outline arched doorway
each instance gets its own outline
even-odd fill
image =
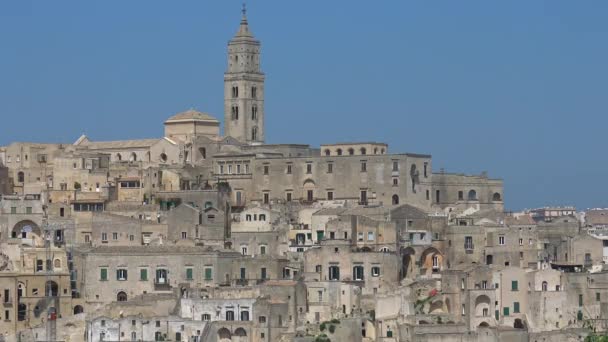
[[[226,328],[222,328],[218,330],[218,336],[219,340],[228,339],[228,340],[231,339],[232,336],[230,330],[229,330]]]
[[[33,235],[41,238],[41,231],[38,225],[34,222],[30,220],[24,220],[17,223],[13,228],[11,233],[11,237],[14,238],[31,239],[35,237]]]
[[[489,324],[486,322],[481,322],[479,325],[479,327],[489,327]]]
[[[395,194],[392,197],[392,205],[398,205],[399,203],[399,196]]]
[[[425,270],[426,275],[430,275],[431,273],[438,272],[441,270],[443,262],[443,256],[437,249],[433,247],[428,247],[430,248],[425,249],[422,254],[420,260],[420,267]]]
[[[477,200],[476,191],[474,190],[470,190],[468,193],[468,199],[469,201],[473,201]]]
[[[84,310],[82,306],[80,305],[76,305],[73,310],[73,313],[74,315],[79,314],[84,312]]]
[[[53,281],[47,281],[45,285],[45,296],[48,297],[56,297],[58,296],[59,288],[57,283]]]
[[[402,260],[402,269],[401,273],[402,275],[402,279],[412,275],[414,269],[413,267],[414,262],[413,262],[415,255],[415,250],[410,247],[401,250]]]
[[[480,317],[488,317],[490,314],[490,308],[491,302],[490,298],[486,295],[481,295],[476,298],[475,303],[475,316]]]
[[[234,336],[238,336],[243,337],[247,336],[246,330],[243,328],[237,328],[234,333]]]
[[[314,193],[316,185],[314,181],[310,179],[308,179],[304,181],[303,186],[303,198],[308,202],[313,202],[315,197]]]
[[[117,301],[120,302],[126,302],[127,300],[127,294],[123,291],[122,291],[117,294]]]
[[[526,329],[526,327],[525,323],[522,321],[523,320],[518,318],[514,320],[514,328],[519,329]]]

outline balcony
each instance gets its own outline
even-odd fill
[[[465,243],[464,246],[465,251],[468,255],[469,254],[473,253],[474,249],[474,244],[472,243]]]
[[[164,278],[162,279],[156,279],[154,283],[154,287],[155,291],[171,291],[171,287],[172,288],[168,280],[169,279]]]

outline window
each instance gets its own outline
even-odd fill
[[[125,269],[118,269],[117,272],[117,280],[122,281],[128,280],[127,279],[127,270]]]
[[[515,313],[519,313],[520,311],[520,304],[521,303],[517,302],[512,303],[514,304],[513,311]]]
[[[269,167],[268,165],[264,165],[264,170],[263,168],[264,174],[264,175],[268,175],[269,173]]]
[[[238,87],[234,86],[232,88],[232,96],[233,98],[237,98],[238,96]]]
[[[120,302],[126,302],[127,300],[127,295],[126,293],[121,291],[117,295],[117,301]]]
[[[393,161],[392,167],[392,171],[399,171],[399,166],[398,161]]]
[[[464,199],[464,195],[463,191],[458,191],[458,200],[462,200]]]
[[[267,279],[267,269],[265,268],[261,268],[261,272],[260,277],[262,279]]]
[[[428,162],[424,162],[423,173],[424,177],[427,178],[428,176]]]
[[[266,321],[266,317],[264,316],[259,316],[258,320],[260,324],[261,323],[265,323]]]
[[[312,165],[311,163],[307,163],[306,166],[306,172],[307,174],[311,174],[312,172]]]
[[[236,166],[236,172],[237,174],[241,174],[241,166],[242,165],[238,164]]]
[[[440,190],[436,190],[436,203],[440,203]]]
[[[241,321],[249,321],[249,311],[241,311]]]
[[[238,120],[239,111],[239,107],[237,106],[232,106],[231,111],[231,119],[234,120]]]
[[[260,253],[261,255],[265,255],[266,253],[266,246],[260,246]]]
[[[393,186],[398,186],[399,181],[398,178],[393,178]]]
[[[337,266],[331,266],[328,268],[328,272],[329,280],[339,280],[340,278],[340,274],[339,267]]]
[[[202,321],[210,321],[211,319],[211,315],[209,314],[203,314],[201,317]]]
[[[102,242],[106,242],[108,241],[107,234],[108,233],[102,233],[101,236]]]
[[[229,311],[226,311],[225,315],[226,319],[226,321],[234,321],[234,312],[231,310],[227,310]]]
[[[228,165],[228,174],[232,174],[232,165]]]
[[[579,294],[579,307],[582,307],[583,305],[583,295],[581,294]]]
[[[353,280],[360,281],[364,279],[364,267],[362,266],[354,266],[353,269]]]
[[[147,281],[148,279],[147,273],[147,269],[140,269],[140,280],[143,281]]]
[[[509,307],[504,307],[503,310],[503,315],[505,316],[509,316]]]
[[[290,164],[287,165],[287,169],[286,173],[288,174],[292,174],[292,165]]]
[[[368,241],[374,241],[375,239],[374,232],[368,232],[368,236],[367,237]]]
[[[181,238],[183,239],[187,239],[187,232],[181,232]]]
[[[430,200],[430,191],[428,190],[426,190],[426,200]]]
[[[523,246],[523,239],[521,238],[519,238],[519,245],[522,246]]]
[[[378,277],[380,274],[380,267],[378,266],[373,266],[371,269],[371,276],[374,277]]]
[[[487,284],[488,284],[487,280],[483,280],[481,286],[482,289],[487,289]]]
[[[186,280],[193,280],[193,269],[191,268],[186,268]]]
[[[322,265],[316,265],[315,268],[315,272],[317,273],[321,273],[322,271]]]
[[[367,172],[366,162],[361,162],[361,172]]]
[[[341,156],[342,154],[342,149],[337,149],[336,153],[337,153],[338,156]]]
[[[512,291],[518,291],[518,281],[512,281]]]
[[[117,232],[113,232],[112,234],[113,240],[118,240],[118,234]]]
[[[247,246],[243,246],[241,247],[242,255],[246,255],[248,254],[248,250]]]
[[[258,109],[256,105],[253,105],[251,108],[251,119],[255,121],[256,119],[257,121],[257,113]]]
[[[292,200],[292,193],[288,192],[286,194],[286,200],[287,202],[291,202]]]
[[[364,236],[363,232],[358,232],[357,237],[357,241],[362,242],[364,237]]]
[[[206,269],[205,267],[204,274],[205,280],[212,280],[213,278],[213,269],[209,267],[207,267]]]
[[[107,269],[105,268],[101,268],[100,271],[100,280],[105,281],[107,280]]]
[[[327,200],[331,200],[335,199],[333,197],[333,193],[332,191],[328,191],[327,194]]]
[[[464,246],[465,250],[472,250],[473,248],[473,241],[472,236],[465,236],[465,241]]]
[[[499,245],[505,245],[505,237],[503,236],[499,236]]]
[[[240,268],[240,279],[244,279],[242,280],[246,279],[246,268]]]
[[[333,173],[333,163],[328,163],[327,166],[327,173],[329,174]]]
[[[367,191],[363,190],[360,193],[360,202],[363,204],[367,204]]]
[[[354,155],[354,149],[353,148],[349,148],[348,150],[348,154],[350,155]]]
[[[322,302],[323,300],[323,290],[318,290],[317,292],[318,302]]]

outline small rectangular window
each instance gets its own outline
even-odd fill
[[[186,271],[186,280],[193,280],[193,269],[191,268],[187,268]]]
[[[306,165],[306,173],[308,174],[312,174],[312,165],[313,164],[309,163],[307,164]]]
[[[520,303],[518,302],[514,302],[513,312],[515,313],[519,313],[520,311]]]
[[[292,174],[292,165],[290,164],[287,165],[287,169],[286,173],[288,174]]]
[[[100,271],[100,280],[104,281],[107,280],[107,269],[105,268],[101,268]]]
[[[327,200],[333,200],[333,193],[334,192],[331,191],[327,192]]]
[[[518,291],[518,281],[512,281],[512,291]]]
[[[268,165],[264,165],[264,175],[268,175],[269,173],[269,167]]]
[[[140,269],[140,280],[143,281],[147,281],[148,277],[147,276],[147,269]]]
[[[205,269],[205,280],[211,280],[213,279],[212,272],[213,274],[213,269],[208,267],[206,268]]]
[[[367,172],[367,165],[366,167],[367,163],[365,162],[361,162],[361,172]]]
[[[328,163],[327,166],[327,173],[329,174],[333,173],[333,163]]]

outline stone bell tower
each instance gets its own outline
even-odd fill
[[[248,26],[245,6],[243,6],[242,15],[239,29],[235,36],[228,42],[228,53],[227,70],[224,75],[224,135],[233,137],[242,142],[253,144],[261,144],[265,142],[264,119],[264,84],[265,76],[260,67],[260,42],[255,39]]]

